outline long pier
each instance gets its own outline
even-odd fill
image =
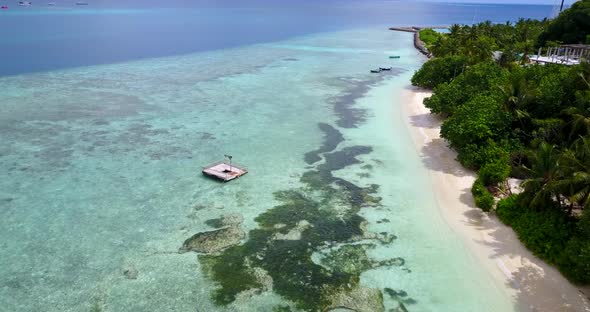
[[[423,29],[429,29],[427,28],[434,29],[448,29],[451,27],[449,26],[412,26],[408,27],[391,27],[388,29],[396,31],[413,32],[413,33],[418,32]]]

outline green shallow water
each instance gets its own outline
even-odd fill
[[[286,261],[273,244],[266,250],[255,241],[263,219],[294,223],[299,217],[274,214],[289,202],[272,194],[278,191],[298,192],[319,203],[319,217],[310,233],[321,227],[334,231],[326,220],[367,220],[369,231],[398,238],[386,244],[369,239],[335,237],[330,243],[313,238],[308,249],[292,248],[295,266],[319,268],[322,255],[343,245],[374,244],[363,252],[374,262],[402,257],[404,264],[360,269],[332,268],[330,272],[352,272],[353,284],[382,290],[386,310],[396,308],[402,301],[409,311],[512,311],[512,303],[469,254],[439,216],[427,173],[399,116],[399,94],[423,60],[411,46],[411,35],[379,29],[363,29],[307,36],[286,41],[197,54],[2,78],[0,129],[0,222],[1,249],[0,284],[0,311],[89,311],[95,307],[107,311],[269,311],[279,306],[302,307],[297,300],[312,302],[310,294],[288,296],[280,284],[281,272],[275,272],[275,291],[260,291],[220,306],[211,299],[221,280],[204,273],[207,263],[194,252],[177,253],[185,240],[195,234],[213,229],[205,221],[236,212],[244,217],[243,229],[249,235],[242,241],[250,258],[266,253],[258,265],[269,268]],[[224,154],[232,154],[236,162],[246,165],[251,173],[231,183],[221,184],[201,176],[199,167],[222,158]],[[316,185],[302,178],[311,172],[324,172],[323,185]],[[376,193],[361,198],[349,184],[363,188],[378,185]],[[394,70],[377,75],[368,73],[369,68],[392,66]],[[137,279],[127,279],[123,273],[128,267],[137,270]],[[332,136],[326,137],[318,123],[331,126]],[[218,259],[227,263],[230,254],[224,251]],[[366,204],[371,197],[382,199],[377,205]],[[285,285],[296,286],[296,282],[283,277]],[[403,296],[388,296],[386,287]],[[387,59],[392,54],[403,56],[398,60]],[[306,211],[294,204],[288,210]]]

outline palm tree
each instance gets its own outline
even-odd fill
[[[453,37],[457,37],[461,35],[463,31],[463,27],[458,24],[453,24],[449,29],[449,35]]]
[[[472,51],[473,55],[478,61],[483,62],[491,60],[494,51],[496,46],[495,40],[490,37],[482,35],[478,37],[476,41],[473,42]]]
[[[535,98],[534,88],[530,87],[525,77],[514,72],[510,77],[510,81],[506,85],[498,87],[505,99],[504,106],[504,110],[511,113],[512,116],[518,119],[522,118],[529,117],[528,113],[524,110],[527,104],[532,102]]]
[[[559,152],[554,145],[543,142],[536,151],[532,152],[529,157],[531,164],[531,168],[525,168],[530,178],[525,180],[522,185],[524,188],[524,194],[529,200],[530,207],[543,208],[548,206],[554,201],[555,195],[555,182],[558,175],[558,166]]]
[[[559,178],[553,187],[566,197],[569,203],[567,209],[570,215],[575,204],[585,209],[590,208],[590,136],[580,137],[568,150],[564,151],[560,157],[559,166]]]
[[[509,113],[513,121],[518,121],[518,124],[512,124],[518,129],[514,129],[515,133],[519,135],[524,139],[529,139],[530,135],[526,129],[526,125],[530,123],[531,117],[526,108],[529,103],[533,102],[536,96],[535,94],[535,90],[527,81],[524,77],[516,72],[514,72],[510,77],[510,81],[506,84],[497,86],[497,87],[504,98],[503,103],[503,111]]]
[[[583,82],[588,86],[588,90],[578,90],[576,93],[576,101],[575,105],[568,108],[563,111],[564,114],[570,116],[571,120],[570,125],[570,132],[569,137],[570,141],[580,136],[584,136],[590,133],[590,65],[583,65],[585,70],[589,71],[589,79],[585,78],[584,72],[580,72],[579,75]]]
[[[480,29],[480,34],[482,34],[486,36],[492,36],[492,30],[493,26],[491,21],[490,20],[486,20],[488,21],[483,22],[478,25]]]
[[[571,117],[569,138],[570,142],[575,138],[581,135],[586,135],[590,133],[590,110],[577,107],[573,106],[564,110],[563,113]]]
[[[521,64],[524,64],[528,62],[528,55],[534,50],[535,44],[534,39],[535,39],[532,28],[529,22],[521,18],[518,21],[515,26],[517,34],[517,38],[518,42],[516,45],[517,49],[522,53]]]
[[[441,36],[431,45],[430,49],[432,53],[438,57],[442,57],[446,56],[457,55],[459,50],[458,49],[458,44],[456,44],[456,40],[454,38],[445,36]]]

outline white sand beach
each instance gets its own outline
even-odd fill
[[[475,177],[475,173],[462,167],[456,159],[456,154],[439,135],[441,120],[430,112],[423,104],[423,99],[431,95],[430,92],[412,88],[402,91],[401,110],[406,124],[411,133],[416,149],[429,172],[432,180],[432,187],[442,216],[449,226],[461,239],[467,248],[488,272],[492,275],[497,287],[504,290],[513,298],[516,311],[590,311],[590,301],[587,289],[583,290],[573,285],[563,277],[557,269],[545,263],[536,257],[522,245],[511,228],[501,223],[495,216],[484,213],[474,205],[470,189]]]

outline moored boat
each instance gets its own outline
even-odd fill
[[[392,67],[388,67],[386,68],[382,67],[378,68],[382,71],[388,71],[392,70]]]
[[[397,59],[401,58],[401,56],[389,56],[390,59]]]
[[[379,69],[373,69],[375,70],[370,70],[371,73],[379,73],[383,70]]]

